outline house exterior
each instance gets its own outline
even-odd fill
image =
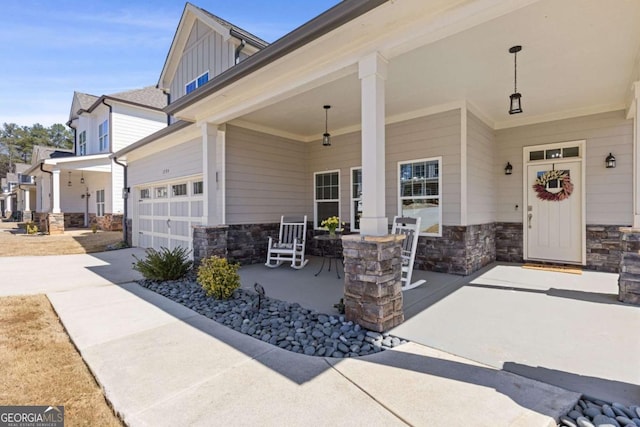
[[[638,109],[640,94],[640,3],[625,1],[604,4],[598,0],[434,1],[368,1],[346,0],[270,45],[246,41],[253,36],[187,3],[158,84],[172,99],[165,111],[172,116],[172,125],[113,153],[119,161],[126,161],[131,198],[127,198],[132,244],[143,247],[190,247],[196,257],[219,252],[244,263],[263,262],[267,237],[275,232],[281,214],[308,215],[316,232],[322,220],[336,214],[361,236],[386,236],[393,215],[421,216],[422,228],[416,258],[416,268],[466,275],[494,261],[537,261],[583,265],[594,270],[617,271],[620,260],[619,227],[640,226]],[[524,113],[508,114],[510,93],[521,91]],[[514,87],[514,56],[508,50],[517,44],[523,47],[517,55],[517,91]],[[232,61],[242,45],[254,47],[249,56]],[[610,153],[616,158],[615,168],[605,165]],[[330,145],[323,144],[325,129],[330,133]]]
[[[109,95],[95,96],[78,92],[74,93],[67,125],[73,129],[75,137],[74,148],[68,152],[41,147],[35,147],[31,166],[27,172],[34,177],[34,188],[37,195],[33,207],[35,211],[34,219],[42,229],[54,234],[61,233],[68,227],[85,227],[95,224],[99,229],[115,231],[122,230],[124,207],[122,193],[124,185],[124,165],[120,165],[110,158],[111,153],[167,126],[167,115],[161,110],[166,104],[166,96],[154,86]]]
[[[29,196],[29,189],[32,182],[31,177],[23,173],[28,169],[29,165],[22,163],[15,163],[13,168],[15,172],[6,174],[5,178],[2,177],[0,195],[0,210],[2,217],[11,218],[15,220],[30,219],[30,204],[33,200],[33,195]]]

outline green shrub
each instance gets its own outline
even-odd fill
[[[133,264],[133,269],[141,273],[145,279],[159,281],[175,280],[181,278],[188,272],[192,265],[192,261],[188,259],[189,251],[181,247],[177,247],[172,250],[163,247],[158,251],[151,248],[146,250],[146,257],[142,260],[133,255],[136,260]]]
[[[238,273],[239,264],[232,264],[228,263],[227,259],[214,256],[209,258],[203,259],[197,273],[197,281],[203,288],[206,292],[208,296],[212,296],[217,299],[227,299],[231,297],[236,289],[240,287],[240,277]]]
[[[26,230],[27,234],[35,234],[39,232],[38,227],[35,223],[31,222],[27,222],[26,225]]]

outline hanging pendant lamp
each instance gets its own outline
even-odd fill
[[[510,103],[509,114],[513,115],[514,114],[522,113],[521,98],[521,94],[517,90],[517,53],[523,49],[519,44],[510,48],[509,51],[510,53],[514,54],[514,93],[510,95]]]
[[[329,105],[324,105],[323,107],[325,110],[325,132],[323,135],[323,146],[331,146],[331,136],[328,132],[328,110],[332,107]]]

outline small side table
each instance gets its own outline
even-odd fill
[[[343,263],[341,255],[338,252],[338,244],[341,240],[340,235],[323,234],[314,236],[313,239],[318,241],[321,250],[322,264],[319,271],[315,274],[316,278],[321,273],[324,268],[325,263],[328,259],[328,271],[331,271],[332,260],[335,264],[335,267],[337,278],[341,279],[338,269],[338,260]],[[344,263],[343,265],[343,271],[344,269]]]

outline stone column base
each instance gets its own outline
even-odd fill
[[[64,220],[64,213],[48,213],[46,219],[47,225],[47,229],[50,235],[58,235],[63,234],[65,229]]]
[[[201,260],[213,256],[217,256],[223,258],[227,258],[228,252],[227,248],[228,226],[193,226],[193,251],[194,263],[196,266],[200,264]]]
[[[402,292],[401,287],[401,242],[405,236],[397,235],[390,235],[379,237],[351,235],[347,235],[342,238],[344,259],[345,279],[345,290],[344,294],[345,312],[347,320],[353,321],[370,330],[384,332],[400,324],[404,321]]]
[[[618,298],[621,302],[640,305],[640,229],[628,228],[620,228],[621,236],[620,234],[622,254],[620,265],[619,283],[619,289]]]

